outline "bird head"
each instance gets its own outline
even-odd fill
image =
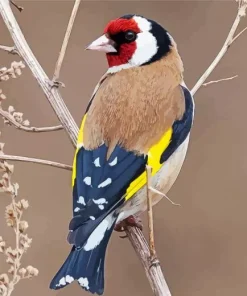
[[[89,45],[86,49],[91,50],[95,50],[105,52],[108,60],[109,68],[108,72],[112,73],[117,72],[123,69],[149,64],[158,60],[165,56],[171,49],[174,44],[172,37],[169,34],[163,27],[154,21],[138,15],[125,15],[108,23],[104,30],[104,34]]]

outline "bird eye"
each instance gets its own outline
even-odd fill
[[[127,31],[125,34],[125,39],[128,41],[134,41],[136,38],[136,33],[132,31]]]

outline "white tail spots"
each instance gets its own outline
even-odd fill
[[[111,166],[115,166],[117,163],[118,158],[116,156],[113,161],[108,164]]]
[[[80,211],[80,208],[78,207],[77,206],[74,210],[74,212],[76,212]]]
[[[62,277],[59,282],[56,286],[63,286],[67,284],[65,283],[69,283],[69,284],[73,282],[74,280],[74,278],[72,276],[68,275],[66,277]]]
[[[77,203],[81,204],[85,206],[86,205],[85,200],[83,196],[80,196],[77,202]]]
[[[93,163],[94,163],[95,167],[100,167],[100,164],[99,159],[100,161],[99,157],[95,159]]]
[[[95,217],[93,216],[88,217],[92,220],[95,220]]]
[[[66,282],[68,283],[72,283],[74,280],[74,278],[72,276],[68,275],[65,277]]]
[[[108,228],[109,230],[114,222],[113,212],[103,220],[96,228],[93,232],[92,232],[83,248],[85,251],[89,251],[94,249],[100,244],[104,237],[107,230]]]
[[[87,176],[89,177],[85,177],[83,181],[84,181],[85,184],[90,186],[91,184],[91,177]]]
[[[78,282],[82,287],[87,289],[88,291],[89,289],[89,283],[88,278],[84,278],[82,277],[78,279]]]
[[[98,205],[98,206],[100,210],[104,210],[104,205],[100,205],[102,204]]]
[[[112,183],[112,179],[111,178],[107,178],[107,179],[98,185],[98,188],[102,188],[107,186],[108,185]]]

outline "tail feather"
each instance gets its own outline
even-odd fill
[[[86,290],[99,295],[103,294],[104,290],[104,266],[106,250],[109,240],[116,222],[117,216],[112,213],[104,219],[95,229],[90,235],[83,246],[79,249],[74,246],[66,260],[51,282],[50,288],[55,290],[63,288],[71,283],[76,280],[81,287]]]

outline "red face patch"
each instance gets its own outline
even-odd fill
[[[136,49],[136,42],[134,41],[130,43],[124,43],[119,46],[117,54],[107,54],[107,58],[109,66],[109,67],[118,66],[124,64],[126,64],[132,57]],[[105,34],[114,35],[115,35],[122,32],[131,31],[132,31],[139,34],[140,30],[137,24],[134,19],[122,19],[120,18],[109,22],[104,31]]]
[[[135,33],[139,33],[140,31],[140,30],[137,24],[134,19],[124,19],[118,18],[120,19],[113,20],[110,22],[109,22],[104,31],[104,33],[109,33],[110,35],[114,35],[120,32],[125,32],[129,30],[131,30],[135,32]]]

